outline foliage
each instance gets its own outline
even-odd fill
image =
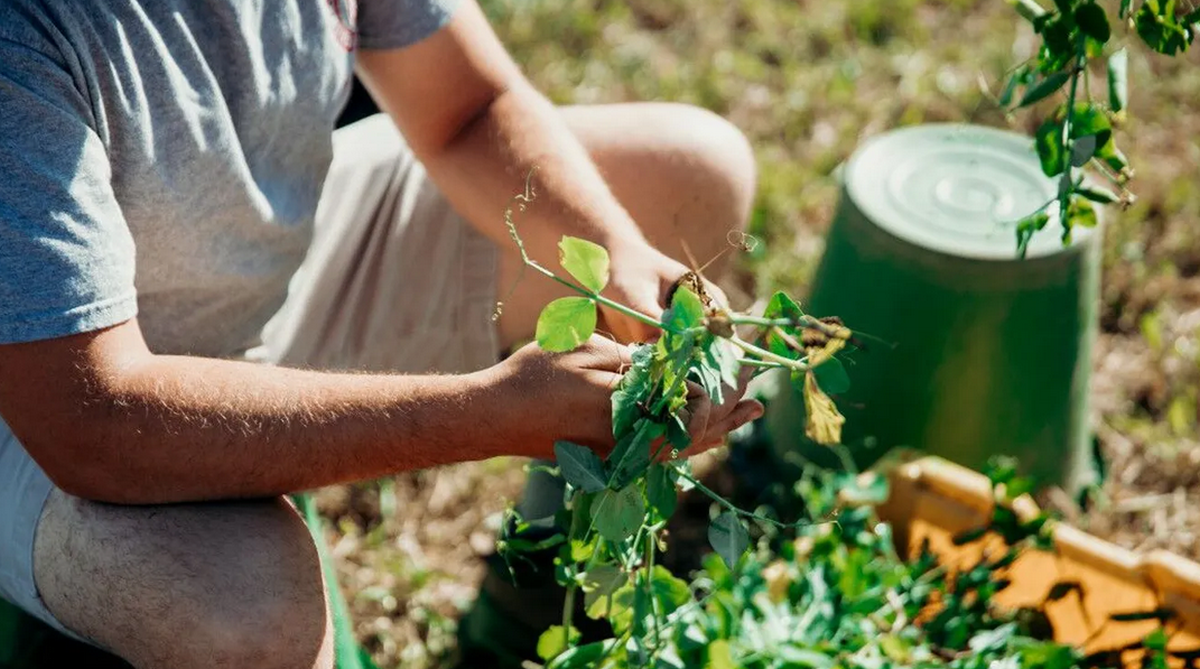
[[[635,345],[631,364],[612,396],[614,449],[604,461],[584,446],[562,441],[554,445],[558,469],[568,487],[565,508],[557,520],[558,534],[533,540],[531,535],[542,530],[518,518],[504,544],[511,548],[533,550],[558,547],[556,576],[568,591],[561,624],[545,632],[538,649],[545,659],[593,657],[596,647],[576,647],[577,633],[571,624],[577,593],[583,591],[588,613],[629,630],[631,639],[643,630],[658,629],[659,619],[691,597],[687,585],[655,563],[656,552],[665,548],[664,529],[675,509],[679,487],[694,486],[725,508],[709,527],[710,543],[731,569],[751,545],[745,518],[781,523],[735,507],[693,479],[686,459],[680,459],[693,442],[687,422],[688,383],[697,384],[716,405],[748,378],[743,369],[757,374],[774,368],[788,373],[811,407],[808,435],[819,443],[838,444],[843,419],[827,393],[845,392],[850,381],[837,357],[853,340],[850,330],[835,318],[817,319],[806,315],[795,301],[782,292],[773,297],[762,316],[733,313],[708,295],[698,271],[684,275],[670,293],[668,309],[658,318],[639,313],[600,294],[608,282],[609,258],[604,248],[569,236],[560,240],[560,264],[572,282],[528,257],[509,210],[505,218],[525,266],[571,289],[577,295],[553,300],[538,317],[537,342],[549,352],[568,351],[582,344],[595,332],[599,304],[658,328],[662,335],[654,342]],[[515,198],[519,210],[535,198],[531,173],[524,192]],[[752,340],[744,339],[738,328],[756,333]]]
[[[1029,484],[1015,477],[1008,461],[993,468],[998,503],[991,523],[954,538],[957,543],[970,543],[991,532],[1006,541],[996,556],[986,553],[971,567],[954,572],[939,563],[926,544],[914,560],[904,561],[896,552],[890,526],[879,521],[871,504],[887,497],[882,475],[809,470],[796,487],[815,522],[802,528],[796,540],[754,552],[734,567],[712,554],[691,587],[658,566],[594,589],[611,602],[609,608],[589,609],[589,615],[610,620],[615,637],[545,654],[548,669],[623,669],[631,667],[730,669],[848,669],[853,668],[1060,669],[1111,666],[1108,654],[1085,655],[1078,649],[1052,641],[1050,622],[1036,609],[1008,610],[995,605],[995,596],[1009,587],[1008,570],[1023,550],[1051,550],[1049,517],[1042,515],[1021,522],[1011,510],[1012,492],[1022,493]],[[1145,666],[1167,666],[1166,636],[1159,630],[1131,648],[1146,651]],[[1081,588],[1078,583],[1061,582],[1052,589],[1048,599],[1060,599]],[[1115,615],[1121,619],[1165,619],[1162,610]],[[549,648],[562,631],[556,626],[542,638]],[[814,520],[834,515],[837,523],[818,523]]]
[[[1115,40],[1113,25],[1132,28],[1145,44],[1158,53],[1173,56],[1188,49],[1200,28],[1200,8],[1177,6],[1176,0],[1143,0],[1135,10],[1133,0],[1119,0],[1115,16],[1095,0],[1055,0],[1049,10],[1034,0],[1011,0],[1018,13],[1029,22],[1042,41],[1035,57],[1014,69],[998,100],[1003,107],[1023,108],[1066,95],[1043,120],[1035,134],[1035,146],[1045,175],[1059,178],[1058,197],[1017,223],[1017,248],[1022,257],[1033,234],[1053,220],[1061,220],[1063,243],[1069,242],[1073,227],[1095,227],[1097,220],[1094,204],[1131,204],[1134,196],[1125,188],[1133,173],[1125,156],[1116,144],[1113,130],[1126,120],[1128,103],[1128,53],[1124,47],[1112,51],[1109,44]],[[1101,102],[1093,98],[1091,80],[1094,62],[1105,59],[1106,81]]]

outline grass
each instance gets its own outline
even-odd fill
[[[589,104],[636,100],[683,101],[709,108],[729,118],[749,135],[757,151],[762,183],[752,229],[765,243],[739,267],[741,283],[761,294],[780,286],[803,296],[838,198],[834,170],[866,137],[903,125],[940,121],[964,121],[1030,131],[1033,118],[1006,119],[982,89],[998,90],[1006,70],[1028,55],[1032,40],[1003,0],[738,0],[488,0],[485,6],[499,33],[536,84],[559,104]],[[1200,443],[1196,439],[1200,367],[1200,144],[1200,49],[1175,63],[1134,49],[1130,62],[1132,122],[1118,134],[1138,173],[1134,188],[1140,199],[1128,212],[1109,212],[1105,246],[1101,337],[1095,359],[1092,414],[1113,473],[1095,507],[1085,512],[1061,503],[1069,517],[1094,532],[1134,548],[1164,547],[1200,559]],[[521,473],[512,461],[463,466],[399,476],[389,487],[359,486],[325,491],[321,504],[343,532],[335,550],[363,640],[383,667],[437,667],[452,648],[454,621],[473,596],[500,508],[520,491]]]

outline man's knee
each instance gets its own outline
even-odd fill
[[[696,169],[703,170],[704,178],[698,182],[702,187],[711,188],[705,194],[722,205],[721,218],[729,223],[729,229],[744,227],[753,204],[757,183],[757,168],[753,149],[747,137],[737,126],[713,112],[696,107],[680,105],[677,131],[685,150],[690,152],[690,163]]]
[[[126,658],[138,667],[332,667],[331,637],[319,559],[310,535],[296,512],[282,499],[248,502],[147,507],[110,506],[78,500],[56,491],[46,506],[35,549],[35,568],[38,585],[51,612],[67,627]]]

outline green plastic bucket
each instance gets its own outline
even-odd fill
[[[895,447],[914,448],[979,469],[993,454],[1011,454],[1040,482],[1077,487],[1093,475],[1087,403],[1091,348],[1096,334],[1100,234],[1077,229],[1072,243],[1064,248],[1056,221],[1034,237],[1023,260],[1016,258],[1015,223],[1056,197],[1057,183],[1042,173],[1029,137],[970,124],[937,124],[904,128],[873,138],[856,151],[841,171],[841,198],[806,309],[815,316],[837,315],[863,336],[867,349],[849,355],[850,390],[836,399],[846,417],[843,444],[861,466]],[[840,463],[835,453],[805,439],[803,397],[783,383],[766,417],[776,454],[786,461],[812,460],[831,467]]]

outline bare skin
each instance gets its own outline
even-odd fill
[[[22,385],[0,384],[0,411],[33,456],[62,489],[47,503],[35,548],[35,576],[48,607],[64,623],[141,667],[330,667],[327,616],[312,542],[295,513],[277,494],[444,463],[509,454],[545,457],[555,439],[570,438],[605,452],[611,445],[609,394],[625,359],[622,347],[599,337],[579,352],[554,356],[526,347],[498,366],[472,375],[434,377],[333,374],[267,368],[235,362],[152,355],[132,321],[104,331],[30,344],[0,346],[0,379],[22,379]],[[511,70],[499,78],[482,75],[497,61],[490,32],[469,4],[445,31],[404,51],[362,55],[364,74],[386,106],[411,111],[392,114],[451,201],[485,232],[508,244],[496,221],[512,193],[513,178],[533,162],[559,176],[541,185],[544,209],[522,228],[533,251],[544,256],[562,234],[579,234],[607,244],[613,252],[613,296],[652,313],[660,307],[661,290],[686,268],[645,241],[685,238],[699,255],[723,245],[728,229],[743,226],[754,177],[743,139],[722,122],[687,108],[627,107],[555,112]],[[697,406],[692,414],[706,418],[692,433],[709,446],[762,411],[756,403],[734,401],[719,407]],[[509,343],[527,337],[548,294],[540,287],[523,288],[508,301],[502,339]],[[612,330],[626,339],[642,334],[637,326],[609,318]],[[435,88],[454,90],[450,99],[409,104]],[[488,418],[484,426],[460,420],[465,405]],[[516,269],[511,256],[499,270],[502,290]],[[641,126],[647,135],[630,142],[621,130]],[[717,140],[671,131],[686,125]],[[267,498],[263,501],[194,503],[231,498]],[[244,573],[229,577],[230,565],[247,565]],[[413,63],[442,62],[437,72]],[[680,222],[680,203],[693,210]]]

